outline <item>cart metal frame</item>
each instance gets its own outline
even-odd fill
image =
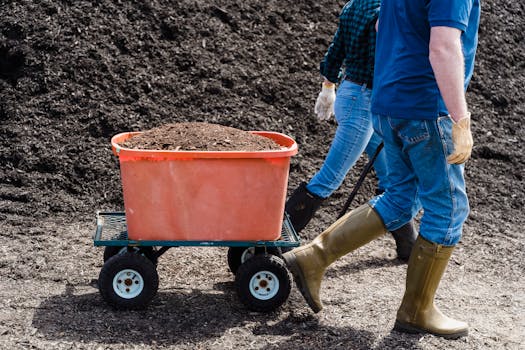
[[[159,246],[168,248],[173,247],[190,246],[213,247],[211,246],[226,247],[270,247],[293,248],[300,245],[300,239],[293,227],[286,212],[283,219],[283,224],[280,239],[272,241],[261,240],[253,241],[231,241],[209,240],[198,241],[192,240],[138,240],[120,239],[127,236],[127,228],[125,212],[111,212],[97,211],[97,227],[93,238],[95,246],[112,246],[123,247],[127,246],[132,247]]]
[[[119,309],[140,309],[146,307],[157,292],[159,279],[156,268],[159,257],[172,247],[228,247],[228,265],[235,278],[237,293],[242,303],[253,311],[268,312],[277,308],[285,302],[290,292],[292,278],[282,258],[284,252],[300,245],[300,239],[293,227],[287,214],[284,215],[280,239],[269,241],[265,240],[243,241],[203,240],[129,240],[125,212],[110,212],[98,211],[96,231],[93,236],[94,246],[105,246],[104,263],[99,276],[98,284],[101,295],[109,304]]]

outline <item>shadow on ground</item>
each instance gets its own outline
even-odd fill
[[[44,300],[35,311],[32,325],[49,341],[95,342],[101,344],[158,345],[170,346],[185,345],[221,344],[221,337],[235,328],[246,330],[236,332],[240,338],[248,334],[261,339],[267,349],[302,349],[306,343],[310,348],[351,349],[382,349],[400,347],[413,349],[417,348],[417,339],[403,339],[400,344],[394,332],[378,343],[373,333],[348,327],[332,327],[319,324],[319,320],[315,315],[291,309],[289,305],[273,313],[263,314],[248,311],[236,300],[232,283],[217,283],[212,290],[184,290],[170,289],[160,292],[146,310],[138,311],[117,311],[108,307],[97,292],[77,294],[74,286],[68,285],[64,293]],[[276,335],[282,339],[275,344]],[[271,344],[266,341],[273,338]],[[283,319],[283,313],[288,314]]]

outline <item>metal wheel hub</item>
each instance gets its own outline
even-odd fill
[[[278,293],[279,289],[279,281],[277,277],[273,272],[265,271],[260,271],[254,274],[250,280],[249,286],[250,292],[254,297],[260,300],[268,300],[274,297]]]
[[[130,269],[125,269],[118,272],[115,276],[113,280],[113,288],[115,293],[120,297],[126,299],[131,299],[137,297],[142,291],[144,287],[144,281],[141,275],[137,271]]]

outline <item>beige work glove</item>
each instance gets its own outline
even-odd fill
[[[466,162],[470,158],[472,150],[473,144],[473,140],[470,128],[470,112],[467,116],[462,118],[456,122],[453,121],[452,132],[452,138],[454,146],[454,150],[452,154],[446,158],[449,164],[461,164]]]
[[[317,114],[318,119],[322,121],[327,120],[334,114],[334,104],[336,96],[335,91],[335,84],[329,84],[323,83],[321,92],[319,94],[313,111]]]

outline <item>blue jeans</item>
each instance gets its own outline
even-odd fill
[[[375,197],[370,202],[380,216],[389,232],[398,228],[413,218],[418,212],[420,202],[424,211],[420,225],[420,235],[431,242],[449,246],[456,245],[461,237],[463,224],[469,214],[469,205],[465,187],[464,174],[464,165],[452,165],[447,163],[446,159],[453,151],[453,144],[451,136],[452,122],[449,116],[440,117],[436,120],[412,120],[395,118],[374,114],[372,118],[375,131],[382,136],[385,145],[384,149],[388,162],[388,170],[390,185],[382,196]]]
[[[322,198],[326,198],[339,188],[348,172],[365,150],[370,158],[374,155],[378,145],[383,141],[373,130],[370,108],[371,90],[364,85],[359,85],[344,79],[338,88],[334,108],[335,117],[338,124],[335,135],[328,153],[322,166],[307,185],[308,191]],[[388,186],[385,152],[381,151],[374,163],[374,168],[379,181],[379,190],[385,190]]]

